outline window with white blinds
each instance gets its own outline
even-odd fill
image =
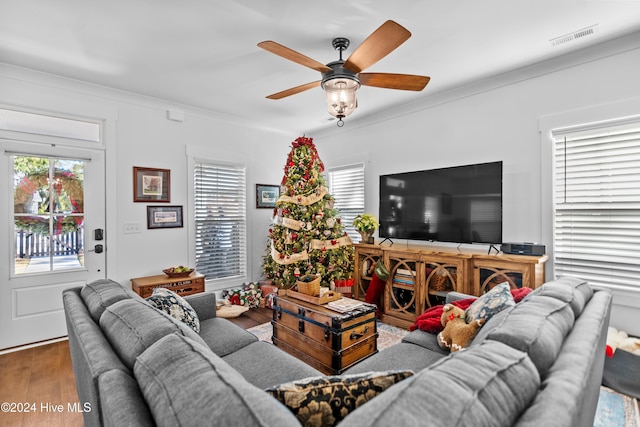
[[[640,121],[597,127],[552,132],[554,148],[554,259],[556,276],[571,275],[586,279],[592,284],[618,288],[640,287]]]
[[[329,183],[330,191],[335,199],[335,207],[339,212],[344,229],[354,241],[360,241],[360,236],[353,226],[353,221],[356,216],[364,213],[365,205],[365,193],[364,164],[353,165],[335,168],[329,170]]]
[[[194,173],[195,207],[195,247],[196,267],[197,271],[205,275],[206,280],[227,279],[246,276],[246,188],[245,169],[244,165],[216,164],[196,161]]]

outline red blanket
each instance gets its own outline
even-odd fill
[[[443,327],[441,323],[441,317],[444,305],[438,305],[429,308],[422,314],[416,318],[415,323],[411,325],[410,330],[413,331],[416,329],[431,333],[436,334],[443,330]],[[520,302],[533,289],[522,287],[524,288],[512,289],[511,293],[516,303]],[[452,302],[453,305],[465,310],[478,298],[472,297],[474,298],[463,299]]]

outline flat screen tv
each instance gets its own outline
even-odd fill
[[[475,243],[496,244],[502,242],[502,161],[385,175],[380,176],[379,236],[383,238],[465,243]]]

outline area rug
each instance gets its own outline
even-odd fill
[[[640,423],[637,400],[635,398],[621,394],[607,387],[601,386],[596,415],[594,421],[594,427],[640,427]]]
[[[387,324],[377,322],[377,329],[378,333],[377,346],[379,351],[391,346],[401,341],[404,336],[410,332]],[[269,322],[247,329],[259,338],[258,339],[262,341],[271,342],[272,332],[272,326],[270,322]]]
[[[598,404],[596,414],[594,421],[594,427],[640,427],[640,423],[637,399],[618,393],[607,387],[601,386]],[[377,321],[378,339],[377,344],[379,352],[401,341],[403,337],[409,333],[408,331],[389,325]],[[272,332],[272,324],[268,322],[251,328],[247,329],[259,338],[258,339],[262,341],[271,342]]]

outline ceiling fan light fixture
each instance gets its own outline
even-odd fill
[[[329,113],[340,120],[350,115],[357,107],[357,98],[356,94],[361,84],[356,80],[342,77],[329,80],[323,83],[323,88],[325,93],[327,108]]]

